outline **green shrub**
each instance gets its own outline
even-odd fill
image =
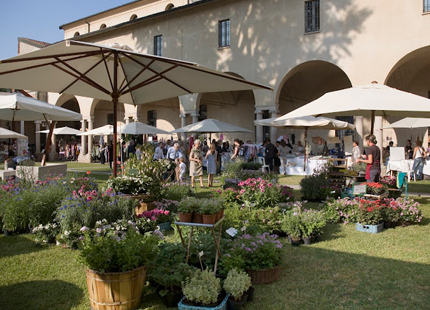
[[[220,279],[215,277],[215,276],[211,270],[207,269],[203,271],[197,269],[191,278],[187,278],[182,284],[183,293],[187,300],[198,303],[202,305],[206,305],[216,303],[219,295],[221,291]]]
[[[170,200],[179,201],[186,197],[189,197],[193,195],[193,193],[188,185],[173,183],[167,183],[162,186],[161,196],[165,199]]]
[[[326,174],[321,174],[317,175],[307,176],[300,181],[301,191],[302,195],[302,199],[312,201],[324,201],[327,197],[327,192],[325,189],[329,187],[329,182]]]
[[[237,271],[235,268],[229,271],[226,279],[223,286],[226,292],[227,293],[231,294],[234,300],[239,301],[242,297],[244,293],[248,290],[251,285],[251,279],[249,275],[245,272]]]

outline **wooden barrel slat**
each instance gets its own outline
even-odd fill
[[[121,273],[100,273],[87,269],[87,283],[91,308],[94,310],[124,310],[135,309],[139,304],[146,275],[146,267],[141,267],[134,270]]]

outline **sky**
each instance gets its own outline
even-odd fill
[[[64,39],[63,34],[63,30],[59,30],[59,26],[90,15],[127,3],[132,2],[132,0],[0,0],[0,60],[16,56],[18,47],[17,37],[28,38],[49,43],[54,43]]]

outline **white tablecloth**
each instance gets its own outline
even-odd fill
[[[305,172],[303,168],[304,164],[304,156],[300,156],[292,158],[287,158],[286,174],[289,175],[311,175],[314,173],[314,169],[323,167],[327,162],[330,159],[326,158],[320,158],[316,157],[312,158],[312,157],[307,159],[306,171]]]
[[[387,166],[387,173],[391,171],[396,171],[401,172],[403,171],[401,163],[402,161],[400,160],[389,160]],[[423,169],[423,174],[428,175],[430,175],[430,160],[426,159],[426,162]],[[413,164],[413,160],[404,160],[407,164],[408,170],[412,170]]]

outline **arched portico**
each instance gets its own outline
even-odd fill
[[[276,104],[279,114],[283,115],[292,111],[320,97],[328,92],[348,88],[352,86],[351,81],[343,70],[337,66],[329,62],[317,60],[313,60],[300,64],[289,71],[283,79],[279,87],[276,92]],[[272,139],[281,135],[294,133],[296,137],[296,142],[304,139],[302,130],[301,132],[291,129],[279,129],[275,135],[272,130],[271,135]],[[338,132],[337,134],[341,136],[350,133]],[[311,133],[316,136],[320,135],[320,131]],[[354,117],[350,117],[345,121],[354,121]],[[268,129],[265,129],[265,135],[268,136]]]
[[[388,86],[408,92],[428,98],[430,98],[430,87],[429,83],[430,77],[430,46],[425,46],[409,53],[400,59],[393,67],[386,78],[385,83]],[[392,140],[395,144],[393,145],[404,146],[407,139],[423,139],[424,144],[427,145],[428,139],[428,134],[424,132],[426,129],[402,129],[397,130],[384,130],[384,140],[387,143]],[[386,125],[400,119],[390,117],[386,119]]]

